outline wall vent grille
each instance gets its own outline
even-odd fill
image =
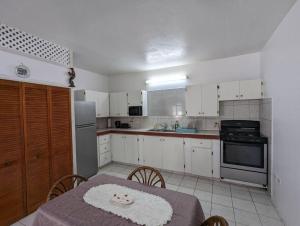
[[[65,66],[70,67],[72,63],[72,54],[71,50],[61,46],[49,41],[42,39],[38,37],[19,30],[19,29],[8,26],[4,24],[0,24],[0,45],[3,49],[7,49],[19,52],[23,54],[28,54],[35,57],[54,63],[60,64]]]

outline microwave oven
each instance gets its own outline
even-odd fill
[[[129,106],[129,116],[142,116],[143,114],[142,106]]]

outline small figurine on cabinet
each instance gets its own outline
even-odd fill
[[[69,68],[69,70],[68,74],[70,78],[69,79],[69,87],[75,87],[75,85],[73,80],[75,79],[76,75],[75,73],[74,68]]]

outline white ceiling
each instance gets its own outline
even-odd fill
[[[9,25],[73,49],[75,54],[74,60],[75,66],[105,74],[116,74],[175,66],[191,63],[195,61],[219,58],[238,55],[260,51],[278,25],[296,0],[0,0],[0,21]]]

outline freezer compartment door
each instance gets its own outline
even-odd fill
[[[96,111],[95,102],[77,101],[75,101],[75,122],[76,126],[88,125],[92,124],[96,124]]]
[[[77,167],[77,171],[78,175],[83,176],[88,178],[96,174],[98,170],[97,153],[97,144],[96,127],[94,126],[90,126],[88,127],[82,127],[76,128],[76,153]]]

